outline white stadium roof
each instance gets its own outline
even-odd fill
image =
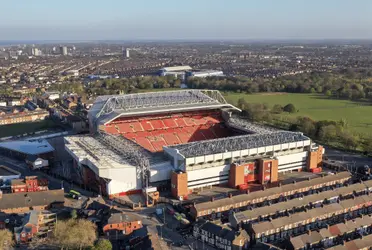
[[[176,71],[186,71],[191,70],[193,69],[189,66],[185,65],[186,66],[181,66],[165,67],[161,69],[161,70],[169,72]]]
[[[47,153],[54,151],[54,148],[44,139],[35,139],[33,140],[9,141],[3,142],[0,143],[0,148],[6,149],[26,154],[31,155],[37,155]]]
[[[168,91],[143,93],[120,95],[114,95],[100,96],[97,98],[89,112],[90,122],[97,126],[105,124],[119,117],[124,116],[140,114],[146,114],[193,110],[211,108],[227,108],[240,110],[228,103],[226,101],[219,91],[213,90],[179,90],[177,91]]]
[[[210,140],[193,142],[185,144],[176,145],[172,146],[168,146],[168,148],[176,149],[180,154],[187,158],[190,157],[209,155],[213,154],[231,152],[246,149],[250,149],[282,144],[309,140],[309,138],[300,133],[292,132],[280,131],[275,133],[261,134],[252,134],[237,136],[216,139]]]

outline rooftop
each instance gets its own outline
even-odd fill
[[[141,218],[140,218],[132,213],[113,213],[108,220],[108,224],[115,224],[123,222],[130,222],[141,221]]]
[[[275,195],[279,197],[282,194],[293,191],[317,185],[321,185],[325,183],[351,177],[351,174],[348,172],[342,172],[335,175],[328,175],[324,177],[315,178],[308,181],[303,181],[292,184],[289,184],[278,187],[268,189],[249,193],[250,194],[243,194],[234,196],[231,198],[223,198],[223,199],[195,204],[195,209],[198,211],[202,211],[210,209],[215,209],[219,207],[235,204],[242,202],[250,202],[256,199],[266,199],[271,196]]]
[[[372,187],[372,179],[364,183],[360,183],[353,185],[342,187],[332,190],[321,192],[317,194],[309,195],[303,198],[299,199],[294,199],[283,202],[278,203],[267,206],[256,208],[252,210],[248,210],[236,213],[235,215],[238,221],[238,222],[252,220],[257,218],[260,216],[268,216],[274,214],[278,211],[283,211],[290,210],[293,208],[299,208],[307,205],[311,203],[323,202],[326,198],[328,200],[334,197],[344,196],[349,194],[353,194],[353,191],[359,192],[367,188]]]
[[[0,165],[0,176],[5,176],[20,175],[20,173],[12,169],[2,165]]]
[[[178,150],[180,154],[187,158],[190,157],[200,156],[213,154],[229,152],[247,149],[251,149],[256,148],[294,142],[306,141],[311,140],[301,133],[292,132],[281,131],[277,132],[260,134],[245,135],[222,138],[212,140],[204,141],[193,142],[186,144],[177,145],[168,147]]]
[[[262,233],[277,229],[288,225],[292,225],[297,223],[301,223],[305,221],[310,221],[316,218],[326,215],[344,213],[344,211],[356,206],[360,206],[368,202],[372,202],[372,195],[365,195],[354,198],[356,199],[343,200],[338,203],[334,203],[317,208],[309,210],[305,212],[296,213],[291,215],[287,217],[283,217],[275,219],[271,221],[266,221],[255,224],[252,225],[252,228],[255,233]]]
[[[96,124],[104,124],[118,117],[126,115],[141,114],[158,113],[170,111],[193,110],[203,108],[216,108],[227,107],[237,109],[230,104],[228,104],[219,91],[213,90],[179,90],[177,91],[151,92],[121,95],[114,95],[100,96],[98,97],[89,111],[89,116],[92,117]]]
[[[64,203],[64,191],[61,189],[57,190],[53,190],[34,192],[30,192],[26,193],[22,192],[18,193],[3,194],[0,200],[0,210],[4,210],[11,209],[27,207],[40,206],[47,206],[54,203]]]
[[[26,154],[35,155],[37,155],[47,153],[54,151],[54,148],[44,139],[38,139],[36,140],[31,140],[11,141],[1,142],[0,144],[0,148],[8,149],[14,151]]]

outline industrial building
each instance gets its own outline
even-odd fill
[[[219,70],[214,70],[204,69],[206,70],[200,69],[193,69],[189,66],[175,66],[173,67],[166,67],[159,70],[159,75],[162,76],[172,75],[176,78],[186,79],[189,77],[199,77],[220,76],[224,76],[224,75],[223,71]]]
[[[186,199],[191,191],[198,188],[220,184],[243,188],[250,183],[266,184],[278,182],[278,172],[305,171],[319,172],[322,160],[323,148],[312,143],[310,139],[301,133],[278,130],[257,125],[238,118],[240,110],[227,102],[217,90],[181,90],[160,92],[98,97],[89,112],[90,135],[69,136],[65,138],[66,149],[74,159],[75,167],[81,171],[85,184],[105,195],[114,196],[140,192],[146,187],[165,185],[170,186],[173,195],[179,199]]]

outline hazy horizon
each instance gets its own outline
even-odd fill
[[[108,41],[112,40],[121,41],[153,41],[185,40],[189,41],[208,40],[235,40],[239,41],[280,40],[372,40],[372,17],[369,12],[372,8],[372,1],[364,0],[350,1],[346,0],[308,1],[283,0],[279,1],[271,0],[236,0],[232,2],[221,0],[201,0],[177,1],[167,0],[149,1],[143,0],[131,1],[113,0],[105,2],[94,0],[65,1],[51,2],[46,0],[30,1],[7,1],[2,2],[3,13],[0,17],[0,41]]]

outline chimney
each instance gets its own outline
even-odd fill
[[[230,198],[232,198],[232,193],[229,193],[228,196]]]

